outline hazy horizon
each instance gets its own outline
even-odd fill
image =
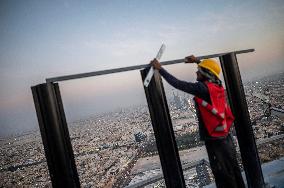
[[[0,136],[22,130],[38,129],[38,124],[30,87],[45,82],[46,78],[65,75],[137,65],[148,63],[156,54],[161,44],[165,43],[167,47],[161,61],[183,58],[191,54],[203,55],[254,48],[256,52],[238,55],[238,60],[242,77],[244,82],[271,74],[284,72],[284,1],[225,1],[221,0],[213,1],[182,1],[174,2],[158,0],[154,1],[82,1],[84,2],[70,0],[42,1],[31,0],[23,1],[17,0],[13,1],[3,0],[0,4],[0,82],[1,86],[0,99]],[[139,71],[128,72],[71,81],[59,82],[66,113],[69,121],[74,116],[82,117],[97,112],[101,112],[126,103],[136,104],[145,103],[145,96]],[[195,81],[195,72],[196,66],[180,64],[164,67],[179,78],[190,81]]]
[[[147,106],[145,94],[143,89],[139,90],[140,98],[133,103],[125,103],[121,104],[130,98],[128,98],[123,100],[119,102],[117,102],[118,106],[114,107],[112,103],[108,106],[104,106],[103,110],[99,110],[91,109],[89,108],[97,106],[93,104],[88,105],[90,99],[82,102],[82,101],[73,104],[68,101],[73,99],[67,100],[68,104],[66,106],[66,94],[68,94],[61,90],[65,90],[64,86],[60,86],[61,94],[63,101],[64,108],[68,124],[72,123],[79,120],[85,120],[95,116],[110,112],[116,112],[121,109],[136,107],[143,105]],[[12,136],[16,136],[33,131],[39,131],[38,123],[36,118],[33,125],[28,125],[25,129],[21,128],[17,130],[7,131],[3,134],[1,130],[0,138],[4,138]],[[259,77],[247,80],[248,79],[243,79],[243,83],[258,81],[266,77],[274,77],[284,73],[284,72],[281,72],[272,74],[260,76]],[[163,80],[167,96],[168,99],[172,97],[172,92],[173,87],[171,86]],[[184,92],[174,89],[175,94],[177,92],[181,97]],[[95,103],[99,101],[94,99]],[[71,109],[73,108],[77,108],[77,110]],[[76,112],[79,108],[80,112]],[[141,82],[141,89],[142,87],[142,80]],[[186,78],[186,75],[182,76]],[[36,114],[35,110],[34,112],[35,116]],[[131,71],[134,72],[136,71]],[[133,102],[133,98],[132,101]]]

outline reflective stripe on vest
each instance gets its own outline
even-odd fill
[[[201,104],[203,107],[207,107],[208,103],[204,100],[202,100]]]
[[[217,127],[216,127],[215,131],[223,131],[227,128],[227,124],[225,122],[224,124]]]
[[[213,114],[218,117],[222,119],[226,118],[225,117],[225,114],[223,113],[219,113],[216,108],[212,107],[212,105],[207,102],[206,101],[199,98],[194,99],[196,100],[196,102],[200,104]]]
[[[212,107],[212,105],[207,102],[206,101],[199,98],[194,99],[196,100],[196,102],[200,104],[204,107],[214,115],[222,119],[226,118],[225,117],[225,114],[223,113],[219,113],[216,108]],[[216,127],[215,130],[216,131],[225,131],[225,130],[227,127],[226,121],[222,121],[223,125],[222,123],[221,125]]]

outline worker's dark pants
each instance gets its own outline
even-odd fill
[[[230,135],[226,137],[226,138],[218,140],[209,140],[205,141],[205,143],[207,151],[209,158],[211,168],[215,178],[215,182],[217,187],[220,188],[245,188],[245,186],[237,160],[236,156],[236,152],[232,139]]]

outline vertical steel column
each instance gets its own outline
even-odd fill
[[[54,187],[80,187],[80,184],[75,162],[71,143],[62,102],[58,84],[50,83],[45,84],[41,84],[31,87],[36,111],[43,143],[48,166],[53,188]]]
[[[245,172],[247,179],[248,187],[256,188],[260,188],[265,187],[263,175],[259,158],[256,144],[252,127],[249,114],[245,95],[240,73],[237,60],[235,53],[231,53],[220,57],[220,60],[222,68],[226,86],[227,91],[229,99],[235,119],[235,127],[239,144],[242,159]]]
[[[148,87],[144,87],[145,92],[149,109],[157,146],[160,158],[161,164],[166,185],[169,188],[174,188],[178,187],[181,188],[185,187],[185,183],[181,164],[180,160],[177,146],[170,116],[165,94],[161,78],[158,72],[155,71],[154,75]],[[149,69],[145,69],[141,71],[143,83]]]

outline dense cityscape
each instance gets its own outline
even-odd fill
[[[147,105],[141,105],[103,114],[95,115],[87,119],[83,119],[68,124],[69,131],[80,181],[82,187],[125,187],[161,174],[160,164],[156,149],[154,136]],[[41,137],[39,131],[33,131],[26,134],[0,139],[0,187],[30,186],[35,187],[51,187],[51,182],[49,176]],[[188,187],[198,187],[200,184],[200,174],[197,173],[198,163],[191,168],[192,162],[207,158],[206,150],[204,152],[203,144],[199,139],[197,122],[193,105],[192,96],[174,90],[167,94],[169,107],[178,147],[180,151],[181,160],[184,167],[188,166],[184,172],[186,183]],[[284,99],[283,95],[284,91],[284,73],[264,78],[251,82],[245,83],[244,86],[250,115],[256,139],[260,140],[284,133],[284,127],[283,118],[274,114],[271,110],[272,107],[276,109],[284,110]],[[259,146],[260,157],[262,162],[270,161],[284,156],[283,140],[270,143],[270,148]],[[164,181],[160,180],[144,187],[162,186]],[[210,173],[210,169],[207,169],[210,177],[209,183],[213,181]],[[191,158],[187,157],[189,152],[192,152]]]

